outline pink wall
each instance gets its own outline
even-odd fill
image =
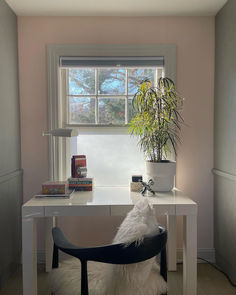
[[[177,47],[177,88],[185,98],[184,115],[187,126],[183,128],[182,137],[182,145],[178,152],[177,171],[177,186],[192,198],[199,204],[198,230],[198,248],[213,248],[213,182],[211,171],[213,164],[213,102],[214,68],[214,17],[208,17],[104,17],[18,17],[19,37],[19,61],[20,83],[22,166],[24,170],[24,201],[28,200],[34,193],[40,191],[41,183],[47,179],[48,171],[48,152],[47,139],[41,136],[42,131],[47,129],[47,103],[46,44],[69,44],[78,43],[83,44],[87,43],[94,44],[138,44],[175,43]],[[80,224],[88,223],[88,228],[104,226],[104,239],[111,239],[119,220],[115,218],[112,224],[103,219],[98,220],[85,218]],[[91,240],[87,235],[87,231],[81,227],[76,229],[80,234],[81,239],[85,239],[89,243],[94,241],[101,242],[101,237],[94,235]],[[67,226],[74,223],[69,221]]]

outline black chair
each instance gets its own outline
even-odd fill
[[[53,257],[52,268],[58,268],[58,250],[77,258],[81,261],[81,295],[89,295],[88,290],[87,265],[87,261],[93,261],[114,264],[126,264],[137,263],[152,258],[160,253],[160,273],[167,282],[166,246],[167,232],[162,226],[150,234],[145,236],[141,244],[137,246],[138,245],[134,242],[124,248],[124,244],[113,244],[104,246],[88,248],[79,248],[68,242],[60,228],[54,227],[52,232],[54,243]]]

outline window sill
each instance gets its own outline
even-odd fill
[[[79,134],[127,134],[128,136],[128,130],[129,126],[128,124],[120,125],[108,125],[88,124],[90,125],[82,124],[66,124],[66,127],[74,128],[78,128],[79,132]]]

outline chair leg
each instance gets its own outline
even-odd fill
[[[167,282],[167,266],[166,251],[166,247],[164,247],[161,252],[160,259],[160,273],[166,282]]]
[[[87,267],[87,261],[81,260],[81,295],[89,295],[88,288],[88,284]]]
[[[58,249],[54,243],[53,254],[52,268],[58,268],[58,251],[59,253]]]

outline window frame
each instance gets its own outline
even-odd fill
[[[62,97],[59,95],[66,89],[61,89],[63,84],[61,80],[64,77],[61,77],[59,68],[60,62],[60,57],[65,56],[71,57],[78,56],[90,57],[94,56],[103,57],[124,56],[128,57],[141,56],[162,56],[164,60],[165,75],[175,81],[176,81],[176,44],[119,44],[75,44],[71,45],[67,44],[52,44],[47,46],[47,82],[48,90],[47,94],[48,98],[48,129],[51,130],[58,128],[63,128],[67,127],[66,117],[64,111],[66,106],[64,105]],[[63,180],[65,177],[66,163],[69,159],[67,158],[66,147],[68,144],[68,139],[64,138],[55,138],[55,145],[53,142],[53,138],[49,137],[49,178],[53,179],[53,171],[55,172],[54,176],[54,180]],[[127,131],[127,127],[111,127],[99,125],[91,127],[80,127],[80,132],[104,132],[104,128],[108,132],[119,132],[123,133]],[[52,160],[54,155],[55,162]]]

